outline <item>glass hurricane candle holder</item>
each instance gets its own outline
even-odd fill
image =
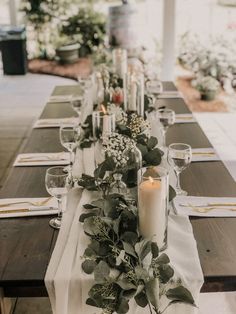
[[[113,63],[114,71],[120,78],[124,79],[127,72],[127,50],[119,48],[115,48],[117,49],[113,49],[112,54],[112,59]]]
[[[136,113],[141,116],[144,116],[144,77],[143,73],[130,71],[126,75],[124,85],[125,86],[124,91],[124,109],[129,113]]]
[[[149,167],[147,168],[142,168],[139,173],[138,198],[138,206],[139,226],[139,230],[141,235],[146,238],[152,238],[156,242],[158,246],[161,251],[167,248],[167,227],[168,223],[169,183],[169,177],[168,172],[165,168],[159,167]]]
[[[92,114],[93,135],[93,136],[95,140],[96,140],[105,138],[112,134],[115,130],[115,114],[110,114],[104,110],[105,111],[94,111]]]

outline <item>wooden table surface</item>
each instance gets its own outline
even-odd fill
[[[43,296],[47,294],[44,285],[44,278],[51,253],[54,247],[58,232],[51,228],[48,224],[50,217],[42,217],[7,219],[0,219],[0,287],[4,287],[5,295],[10,297],[19,296]],[[236,218],[199,218],[191,220],[197,244],[205,281],[202,291],[219,291],[236,290]],[[213,162],[194,162],[181,176],[182,187],[191,195],[200,196],[236,196],[236,184],[221,161]],[[0,192],[0,198],[17,197],[39,197],[47,196],[44,183],[45,174],[47,167],[14,167]],[[58,127],[49,129],[33,129],[29,140],[20,152],[56,152],[64,150],[59,141]],[[174,142],[185,142],[196,148],[210,147],[211,145],[196,122],[189,124],[176,124],[168,130],[167,144]],[[48,103],[40,117],[45,118],[69,117],[75,114],[68,103]],[[173,109],[178,113],[187,113],[189,110],[182,99],[161,99],[159,103]],[[53,95],[73,92],[76,86],[55,88]],[[175,90],[173,83],[168,82],[163,85],[166,90]]]

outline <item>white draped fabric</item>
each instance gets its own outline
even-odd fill
[[[83,260],[82,256],[88,242],[88,237],[84,234],[82,226],[79,222],[79,217],[83,210],[83,204],[90,202],[97,194],[79,189],[74,189],[69,193],[68,198],[67,211],[64,213],[62,225],[55,248],[53,252],[46,276],[45,281],[54,314],[92,314],[102,312],[99,309],[86,305],[85,302],[88,296],[88,292],[93,283],[93,277],[82,272],[81,265]],[[195,240],[193,236],[192,228],[188,218],[171,214],[169,217],[168,230],[168,246],[167,253],[175,270],[176,276],[181,278],[183,282],[192,292],[197,303],[200,289],[203,283],[203,277],[201,269]],[[77,160],[79,161],[76,167],[77,173],[84,172],[88,174],[92,174],[94,167],[94,153],[93,147],[78,152]],[[197,313],[197,309],[187,305],[174,305],[165,313],[172,314],[190,314]],[[147,309],[143,309],[136,306],[135,302],[130,302],[130,313],[139,314],[147,313]]]

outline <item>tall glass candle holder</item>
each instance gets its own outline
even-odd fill
[[[112,134],[115,130],[115,116],[114,114],[110,114],[104,110],[105,111],[94,111],[92,114],[93,134],[94,139],[102,139],[107,137]]]
[[[139,227],[140,234],[146,238],[152,238],[156,242],[158,246],[161,251],[167,248],[167,236],[168,214],[168,207],[169,183],[169,179],[168,172],[165,168],[159,167],[151,167],[147,168],[142,168],[139,173],[138,198]]]
[[[127,50],[119,48],[115,48],[117,49],[113,49],[112,54],[112,58],[114,70],[117,75],[121,78],[124,79],[127,72]]]
[[[144,77],[143,73],[131,71],[127,73],[125,80],[125,87],[124,108],[128,113],[136,113],[141,116],[144,116]]]

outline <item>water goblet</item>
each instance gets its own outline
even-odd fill
[[[79,75],[77,76],[77,80],[83,92],[87,92],[86,91],[92,84],[92,80],[91,76],[86,77]]]
[[[81,112],[82,107],[84,103],[84,97],[82,95],[78,95],[76,96],[72,96],[71,103],[71,105],[73,109],[77,114],[78,116],[78,120],[80,120]]]
[[[190,145],[182,143],[174,143],[170,145],[169,144],[168,153],[168,161],[169,163],[173,168],[177,178],[176,193],[178,195],[187,195],[186,191],[182,190],[180,183],[180,173],[188,167],[191,162],[192,158],[192,150]]]
[[[68,176],[64,171],[64,167],[60,166],[55,166],[57,167],[52,167],[46,170],[45,183],[46,189],[49,194],[57,199],[58,205],[58,216],[50,220],[49,223],[50,226],[56,229],[60,229],[61,225],[62,215],[62,201],[63,197],[67,195],[68,189]]]
[[[163,147],[166,147],[166,133],[169,127],[175,123],[175,112],[172,110],[167,108],[164,108],[156,110],[156,118],[159,119],[160,122],[163,128],[162,127],[163,137]]]
[[[73,155],[73,152],[75,149],[77,145],[78,135],[78,129],[75,125],[69,124],[64,124],[66,125],[61,125],[60,130],[60,141],[63,147],[67,149],[69,151],[70,155],[70,160],[69,167],[65,169],[64,170],[64,171],[67,170],[69,174],[69,178],[71,179],[72,175]]]
[[[147,95],[151,98],[153,107],[155,104],[155,102],[161,92],[163,92],[163,86],[161,81],[156,79],[151,79],[146,82],[146,91]]]

